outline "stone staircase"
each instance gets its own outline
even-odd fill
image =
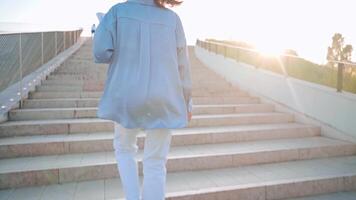
[[[340,199],[345,200],[356,199],[356,144],[321,136],[320,127],[296,122],[292,114],[276,112],[272,104],[262,103],[259,98],[250,96],[247,92],[231,85],[198,61],[191,46],[190,53],[192,66],[193,92],[193,118],[188,128],[173,130],[172,145],[167,164],[167,199],[174,200],[200,199],[205,200],[215,199],[254,200],[290,199],[300,197],[304,199]],[[112,122],[96,118],[97,105],[103,89],[107,66],[92,63],[90,40],[82,48],[53,73],[24,100],[23,108],[10,111],[8,121],[0,124],[0,200],[25,199],[57,200],[76,199],[123,199],[123,192],[119,179],[112,147],[113,131]],[[140,149],[138,158],[141,162],[144,135],[140,135],[138,141]]]

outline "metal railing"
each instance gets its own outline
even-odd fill
[[[81,28],[76,30],[68,31],[38,32],[18,33],[0,33],[0,93],[9,87],[19,82],[16,94],[21,97],[23,93],[27,90],[29,85],[23,85],[22,82],[23,78],[40,68],[44,64],[51,60],[53,58],[73,45],[79,40],[82,30]],[[10,98],[9,101],[14,100],[14,98]]]
[[[259,64],[258,58],[261,57],[261,52],[255,49],[240,47],[225,43],[221,42],[209,41],[205,41],[197,40],[196,45],[209,51],[226,57],[234,59],[241,62],[242,57],[246,57],[247,55],[254,59],[255,63],[254,66],[258,68],[258,62]],[[342,92],[344,88],[344,72],[346,67],[352,68],[356,68],[356,64],[347,62],[331,60],[328,60],[329,63],[337,64],[336,86],[335,85],[337,92]],[[286,60],[291,59],[297,59],[301,60],[306,61],[306,60],[298,56],[286,54],[279,55]],[[288,76],[288,73],[284,72],[284,75]]]

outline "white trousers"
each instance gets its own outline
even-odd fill
[[[146,130],[140,129],[127,129],[115,122],[115,135],[113,143],[120,177],[124,192],[127,200],[151,200],[164,200],[165,196],[166,174],[166,163],[171,141],[171,131],[168,129],[150,129]],[[146,136],[144,145],[143,160],[143,180],[142,195],[140,191],[140,185],[137,162],[136,155],[138,150],[137,141],[137,135],[141,132],[145,132]]]

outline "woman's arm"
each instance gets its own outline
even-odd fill
[[[176,38],[177,44],[177,48],[178,64],[180,75],[181,80],[183,88],[184,97],[186,102],[187,108],[187,110],[190,114],[192,111],[192,104],[193,106],[192,97],[192,91],[191,93],[192,87],[191,77],[190,66],[189,57],[187,44],[183,26],[181,21],[178,15],[177,16]]]
[[[93,45],[93,49],[94,61],[97,63],[107,63],[107,64],[111,63],[114,52],[114,46],[116,27],[116,22],[115,11],[112,7],[109,11],[104,17],[97,28],[94,36]]]

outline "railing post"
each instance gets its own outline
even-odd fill
[[[239,51],[236,47],[235,50],[235,59],[237,62],[241,62],[239,60]]]
[[[57,39],[58,35],[57,37],[57,30],[55,33],[55,55],[59,54],[58,53],[58,48]]]
[[[342,92],[343,88],[343,78],[344,64],[342,63],[338,63],[338,67],[337,80],[337,92]]]
[[[77,41],[77,35],[75,30],[74,32],[74,43],[78,42]]]
[[[226,59],[227,55],[227,47],[228,46],[224,45],[224,56]]]
[[[44,34],[45,33],[41,32],[41,60],[42,66],[44,63]]]
[[[22,96],[23,92],[23,80],[22,82],[23,76],[23,68],[22,51],[22,33],[20,33],[19,36],[19,59],[20,75],[20,92],[18,93],[19,97],[20,95],[19,108],[22,108],[23,106]]]
[[[63,31],[63,41],[64,47],[63,52],[66,48],[66,43],[65,45],[66,41],[66,33],[67,32]]]

